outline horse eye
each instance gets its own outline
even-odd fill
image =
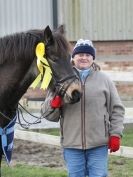
[[[54,62],[57,62],[58,58],[59,57],[54,56],[54,58],[50,59]]]

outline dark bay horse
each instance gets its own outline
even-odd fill
[[[80,95],[80,89],[79,82],[77,78],[74,73],[70,63],[70,51],[69,44],[65,38],[62,34],[60,28],[55,31],[51,31],[48,25],[44,30],[31,30],[24,32],[6,36],[0,39],[0,118],[1,138],[3,133],[3,128],[6,127],[15,116],[18,103],[21,98],[35,79],[39,73],[37,66],[37,59],[35,51],[37,44],[41,42],[45,44],[45,56],[47,60],[52,71],[52,79],[49,86],[54,93],[56,87],[63,93],[64,101],[71,103],[75,103],[75,102],[79,101]],[[1,162],[3,151],[2,146],[2,142],[0,145],[0,162]],[[70,99],[65,100],[65,94]]]

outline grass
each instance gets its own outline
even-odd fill
[[[110,156],[109,159],[109,177],[133,177],[133,158],[128,159],[130,158],[128,158],[115,156]]]
[[[122,141],[122,145],[125,146],[133,147],[133,126],[125,126],[125,129],[123,135]]]
[[[0,177],[67,177],[67,174],[65,170],[61,170],[52,168],[48,168],[42,167],[33,166],[18,164],[14,166],[9,167],[4,163],[2,163],[2,176]],[[123,157],[109,156],[109,177],[133,177],[133,159],[125,158]]]
[[[60,170],[56,169],[46,168],[34,166],[25,165],[19,164],[15,166],[9,167],[5,164],[2,164],[2,173],[1,177],[66,177],[66,171],[64,170]]]
[[[27,131],[29,131],[41,133],[53,135],[58,136],[60,136],[60,133],[59,128],[51,128],[47,129],[27,129]]]

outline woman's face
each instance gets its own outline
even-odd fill
[[[93,56],[87,53],[78,53],[80,54],[76,54],[73,59],[73,60],[75,67],[81,70],[84,70],[89,68],[93,63]]]

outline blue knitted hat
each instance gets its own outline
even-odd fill
[[[72,53],[72,57],[73,59],[75,55],[79,53],[87,53],[93,56],[93,59],[95,59],[95,49],[93,45],[92,41],[88,40],[79,39],[76,44]]]

